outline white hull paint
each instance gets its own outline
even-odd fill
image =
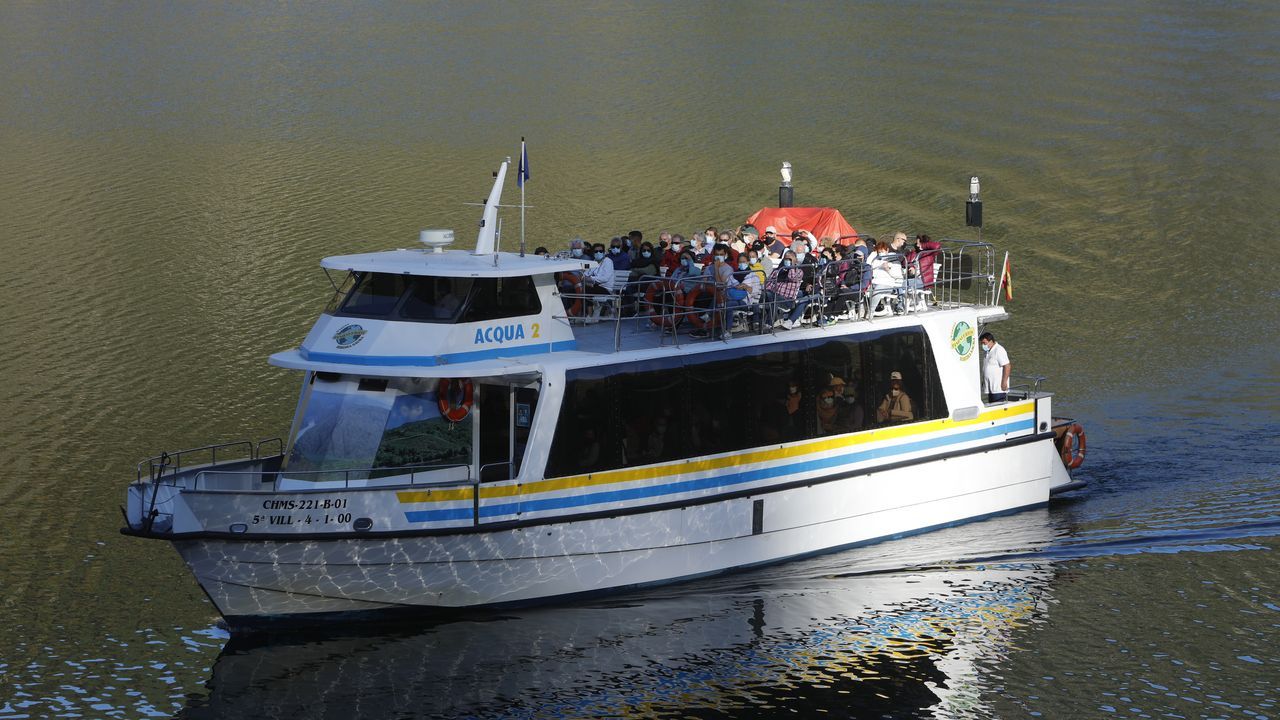
[[[483,532],[377,538],[240,540],[208,539],[176,540],[174,544],[221,613],[235,624],[326,613],[455,608],[546,601],[565,596],[676,581],[828,551],[1046,503],[1052,488],[1071,482],[1049,438],[806,486],[668,509]],[[757,527],[755,502],[764,504]]]

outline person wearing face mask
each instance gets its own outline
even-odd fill
[[[757,276],[761,291],[770,273],[771,268],[767,267],[763,264],[760,252],[754,249],[747,251],[745,256],[748,262],[749,269]],[[763,256],[767,259],[767,253]]]
[[[639,296],[654,297],[652,294],[648,294],[649,286],[656,282],[653,278],[659,275],[658,259],[651,242],[642,242],[639,246],[639,250],[631,265],[627,288],[632,300],[637,300]],[[641,303],[640,311],[646,315],[653,315],[654,309],[648,301]]]
[[[902,374],[895,370],[890,374],[890,390],[884,397],[877,409],[877,423],[897,423],[908,422],[914,420],[913,406],[910,398],[902,388]]]
[[[763,305],[766,310],[766,317],[773,322],[790,322],[776,319],[780,314],[794,308],[803,278],[803,272],[798,266],[795,253],[789,250],[784,255],[781,263],[770,276],[764,287],[763,298]]]
[[[768,253],[772,256],[773,259],[780,260],[787,249],[787,244],[782,241],[777,235],[777,229],[773,226],[768,226],[765,231],[762,241],[765,245]]]
[[[701,264],[697,262],[694,252],[686,247],[680,254],[677,267],[669,276],[673,286],[680,292],[687,292],[700,281],[703,270]]]
[[[729,291],[738,285],[733,276],[733,268],[728,261],[729,249],[727,245],[717,244],[712,249],[712,264],[705,269],[704,276],[707,282],[703,292],[710,292],[714,300],[710,306],[712,312],[720,312],[718,327],[718,333],[722,339],[729,339],[726,319],[730,317],[728,305]],[[710,333],[705,329],[699,329],[690,333],[691,338],[707,337]]]
[[[828,435],[846,431],[846,429],[842,421],[844,383],[843,379],[833,375],[827,387],[821,389],[818,394],[817,412],[818,428],[821,434]]]
[[[987,394],[988,404],[1001,403],[1006,401],[1011,373],[1011,363],[1006,350],[994,340],[993,333],[985,332],[978,338],[983,350],[982,365],[982,380],[983,392]]]
[[[667,248],[664,252],[659,262],[659,268],[666,268],[668,277],[673,276],[676,271],[681,267],[681,256],[685,248],[684,237],[678,234],[670,235],[670,242]]]
[[[600,295],[611,293],[614,283],[614,266],[613,262],[602,244],[597,243],[593,247],[593,258],[598,263],[583,274],[583,288],[578,291]]]
[[[771,274],[776,264],[773,258],[762,241],[757,240],[750,248],[753,258],[752,262],[753,266],[759,264],[764,274],[765,280]]]
[[[652,244],[648,242],[642,242],[639,246],[639,251],[630,266],[630,272],[629,281],[634,283],[645,277],[650,277],[659,275],[658,266],[659,261],[654,251]]]
[[[607,252],[608,256],[613,263],[615,270],[630,270],[631,264],[631,256],[623,249],[623,236],[613,238]]]

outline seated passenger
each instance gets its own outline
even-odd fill
[[[764,266],[761,255],[762,249],[758,249],[752,248],[747,252],[750,270],[757,276],[761,290],[762,290],[771,269]],[[769,257],[765,253],[764,258]]]
[[[827,435],[843,432],[839,415],[841,409],[839,405],[840,400],[833,385],[830,384],[820,390],[818,395],[817,412],[818,427],[820,434]],[[834,385],[835,378],[831,381]]]
[[[629,282],[635,282],[644,277],[658,276],[658,261],[651,243],[645,241],[640,244],[638,256],[632,262],[630,269]]]
[[[578,291],[594,294],[607,294],[611,292],[614,284],[614,266],[612,260],[605,253],[605,247],[598,243],[593,246],[593,258],[598,264],[585,272],[582,277],[583,287]]]
[[[766,305],[766,316],[772,321],[780,313],[793,309],[804,277],[803,272],[798,266],[795,252],[786,250],[780,265],[776,268],[765,285],[762,302]]]
[[[891,291],[895,294],[893,301],[895,311],[902,310],[901,294],[904,287],[904,277],[901,257],[892,252],[890,247],[885,242],[878,242],[874,251],[867,259],[872,272],[871,289],[873,293]],[[877,308],[870,308],[873,313]]]
[[[681,256],[684,250],[684,237],[678,234],[670,236],[670,243],[664,252],[659,263],[659,268],[666,268],[666,273],[668,277],[672,277],[681,266]]]
[[[916,236],[914,248],[909,251],[907,257],[908,268],[917,269],[915,277],[908,278],[908,286],[916,289],[931,290],[935,281],[935,265],[942,246],[939,242],[933,240],[926,234],[921,234]]]
[[[758,264],[754,269],[751,260],[751,253],[749,252],[740,256],[737,266],[737,271],[733,273],[733,281],[729,287],[745,292],[745,296],[734,292],[730,298],[731,304],[739,306],[755,305],[759,300],[763,290],[762,272],[758,268]]]
[[[890,374],[890,390],[884,397],[877,409],[877,422],[882,423],[899,423],[912,421],[914,417],[913,406],[910,398],[902,389],[902,376],[900,372],[895,370]]]
[[[632,263],[631,255],[625,251],[623,244],[625,236],[621,236],[612,239],[608,252],[608,256],[612,262],[615,270],[630,270]]]

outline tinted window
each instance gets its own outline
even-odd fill
[[[877,420],[876,409],[889,391],[889,375],[896,370],[903,375],[902,391],[911,401],[914,421],[946,417],[947,409],[926,336],[920,328],[853,337],[787,343],[771,346],[568,371],[565,398],[546,473],[552,477],[630,467],[766,446],[807,438],[862,431],[892,423]]]
[[[457,317],[471,290],[473,282],[472,278],[420,277],[415,282],[400,312],[402,317],[414,320],[437,322],[453,322]]]
[[[532,277],[482,278],[418,277],[385,273],[353,273],[356,280],[354,288],[347,292],[336,314],[364,317],[379,317],[437,323],[476,322],[540,314],[541,306]]]
[[[470,300],[461,322],[476,322],[537,314],[542,311],[531,276],[477,279]]]
[[[392,311],[407,287],[408,276],[380,273],[367,273],[359,276],[358,284],[348,295],[341,307],[342,314],[366,316],[385,316]]]

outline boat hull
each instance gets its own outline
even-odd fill
[[[1047,502],[1052,488],[1069,482],[1049,435],[1029,441],[1003,444],[964,454],[848,476],[814,480],[809,484],[674,507],[528,525],[484,532],[319,539],[241,539],[212,537],[175,540],[174,545],[221,614],[236,628],[318,619],[336,614],[406,614],[423,616],[471,607],[535,603],[695,578],[812,555],[1018,510]]]

